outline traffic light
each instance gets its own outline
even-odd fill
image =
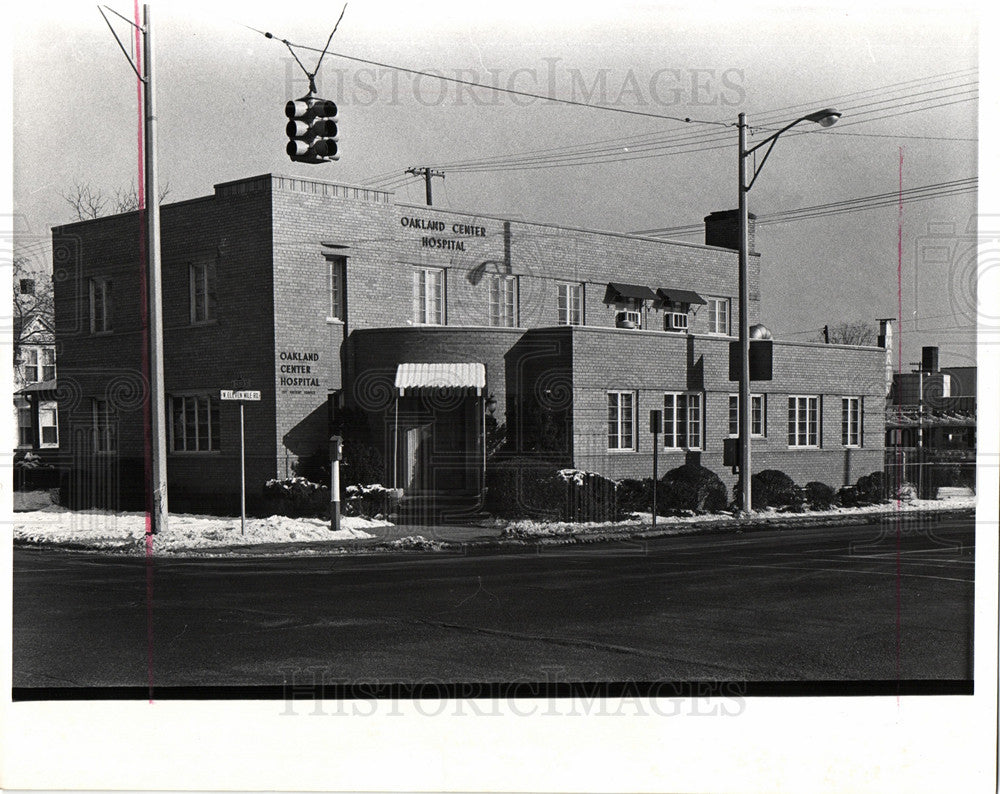
[[[333,101],[322,99],[308,95],[300,99],[287,102],[285,112],[289,120],[286,126],[286,132],[289,138],[286,151],[292,161],[298,162],[317,163],[328,162],[339,159],[338,145],[337,106]]]

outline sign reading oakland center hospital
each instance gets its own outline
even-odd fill
[[[286,393],[312,393],[321,386],[321,372],[319,371],[320,353],[315,351],[295,350],[279,350],[277,357],[277,363],[279,375],[279,388]]]
[[[430,233],[422,236],[420,241],[421,247],[449,250],[465,251],[465,240],[454,238],[471,237],[486,237],[487,232],[485,227],[461,222],[450,223],[446,221],[404,216],[399,219],[403,228],[412,229]],[[449,238],[443,235],[452,235]]]

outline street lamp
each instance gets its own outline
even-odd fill
[[[741,496],[741,512],[745,515],[751,511],[751,415],[749,355],[750,345],[748,306],[748,282],[749,214],[747,196],[776,142],[779,136],[801,122],[808,121],[817,123],[824,128],[836,123],[842,114],[835,109],[827,108],[799,118],[769,136],[752,147],[747,149],[747,121],[745,113],[740,113],[738,119],[739,143],[739,203],[740,231],[738,288],[739,292],[739,332],[740,354],[738,431],[739,435],[739,488]],[[768,147],[759,163],[754,163],[749,184],[747,180],[747,161],[749,156],[765,145]]]

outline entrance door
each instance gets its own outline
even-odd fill
[[[429,465],[432,445],[432,423],[427,423],[406,429],[405,435],[405,476],[406,490],[422,490],[426,488],[430,469]]]

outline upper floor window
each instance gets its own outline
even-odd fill
[[[23,354],[23,369],[24,379],[26,383],[33,383],[39,381],[39,364],[40,352],[38,348],[25,348]]]
[[[39,406],[39,418],[40,446],[49,448],[58,446],[58,432],[57,403],[53,401],[42,401]]]
[[[730,335],[730,324],[729,299],[725,298],[715,298],[709,297],[707,300],[709,333]]]
[[[102,277],[90,278],[89,287],[90,317],[90,330],[92,334],[107,333],[112,330],[112,280]]]
[[[858,397],[843,397],[842,402],[842,442],[843,446],[859,447],[862,443],[862,399]]]
[[[438,268],[420,267],[413,270],[413,321],[418,324],[441,325],[445,323],[444,299],[445,282],[444,270]]]
[[[635,393],[630,391],[609,391],[607,395],[608,435],[608,450],[635,450]]]
[[[819,396],[788,396],[788,445],[792,447],[819,447]]]
[[[216,313],[215,282],[215,267],[214,262],[201,262],[191,263],[189,267],[190,295],[190,320],[191,324],[205,323],[215,319]]]
[[[580,325],[584,324],[583,299],[583,284],[577,283],[563,283],[558,285],[558,325]]]
[[[517,307],[517,278],[513,276],[495,274],[490,276],[489,285],[489,313],[491,326],[508,327],[516,327],[517,323],[516,311]]]
[[[52,380],[56,378],[55,356],[55,348],[43,348],[41,351],[41,373],[43,381]]]
[[[117,417],[108,400],[93,399],[92,404],[93,427],[94,433],[94,451],[100,453],[112,453],[117,451]]]
[[[765,396],[761,394],[751,394],[751,436],[766,436],[766,423]],[[729,394],[729,436],[739,436],[739,394]]]
[[[219,399],[214,395],[196,395],[172,396],[170,402],[170,439],[172,452],[201,452],[218,451],[220,447]]]
[[[330,300],[329,313],[328,317],[331,319],[346,320],[346,257],[327,257],[329,266],[329,272],[328,276]]]
[[[663,444],[664,448],[693,449],[702,449],[702,395],[698,393],[664,393],[663,427]]]

